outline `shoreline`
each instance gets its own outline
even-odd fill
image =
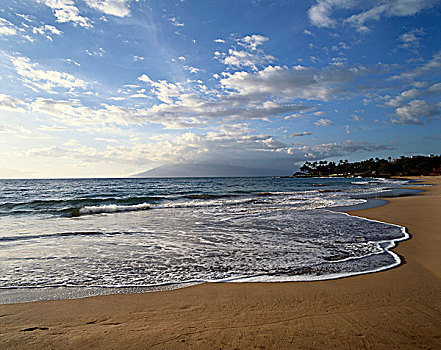
[[[399,243],[392,251],[405,259],[399,267],[380,272],[359,275],[348,278],[310,282],[240,283],[209,283],[170,291],[102,296],[79,299],[47,301],[0,305],[0,342],[7,348],[55,348],[59,349],[88,348],[125,348],[129,349],[150,348],[297,348],[415,348],[437,348],[441,337],[441,260],[438,252],[441,241],[439,230],[440,177],[424,179],[436,186],[424,187],[425,192],[419,196],[388,198],[389,205],[358,211],[349,211],[353,215],[407,227],[412,239]]]

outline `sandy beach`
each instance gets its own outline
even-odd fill
[[[433,187],[422,187],[426,192],[418,196],[392,198],[387,205],[376,208],[350,212],[355,215],[405,226],[411,236],[410,240],[400,242],[394,251],[402,257],[405,264],[387,271],[330,281],[283,283],[233,283],[205,284],[172,291],[137,294],[102,296],[75,300],[45,301],[0,306],[0,349],[186,349],[190,348],[233,349],[441,349],[441,337],[441,179],[431,177],[422,179]]]

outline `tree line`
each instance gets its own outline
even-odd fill
[[[428,156],[416,156],[406,157],[402,156],[396,160],[390,157],[386,159],[372,158],[358,162],[350,162],[347,160],[339,160],[339,163],[334,162],[322,161],[306,162],[300,167],[300,171],[293,175],[298,176],[369,176],[381,176],[385,177],[392,176],[396,176],[441,175],[441,156],[437,155],[432,155]]]

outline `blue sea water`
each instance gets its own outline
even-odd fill
[[[331,208],[355,205],[366,202],[365,197],[380,197],[397,187],[405,185],[407,181],[374,179],[320,178],[265,178],[212,178],[0,180],[0,303],[135,291],[170,289],[203,282],[289,281],[329,279],[383,270],[400,264],[400,258],[389,250],[396,241],[408,238],[403,227],[354,217]]]

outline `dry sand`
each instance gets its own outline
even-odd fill
[[[413,239],[399,243],[395,251],[405,259],[405,265],[383,272],[330,281],[285,283],[206,284],[173,291],[125,295],[104,296],[73,300],[35,302],[0,306],[0,349],[185,349],[189,348],[230,349],[361,349],[441,349],[441,182],[439,178],[425,178],[426,183],[437,184],[420,196],[393,198],[387,206],[354,212],[352,214],[406,226]]]

